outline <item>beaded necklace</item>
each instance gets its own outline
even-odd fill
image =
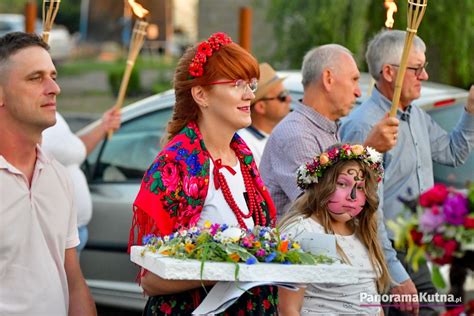
[[[248,214],[244,214],[235,201],[235,200],[224,176],[220,171],[220,169],[225,168],[233,175],[237,173],[229,166],[223,165],[221,159],[214,160],[211,156],[214,165],[213,176],[216,190],[221,188],[224,198],[236,217],[240,227],[244,229],[248,229],[244,221],[244,217],[246,219],[253,217],[255,225],[265,225],[266,221],[260,204],[257,200],[257,193],[252,179],[249,173],[248,166],[244,164],[238,156],[244,182],[249,212]]]

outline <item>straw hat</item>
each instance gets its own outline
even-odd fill
[[[257,91],[255,93],[255,99],[252,100],[252,104],[258,101],[265,96],[267,92],[277,84],[283,81],[285,77],[282,78],[278,76],[274,69],[267,63],[263,63],[259,65],[260,71],[260,77],[258,83]]]

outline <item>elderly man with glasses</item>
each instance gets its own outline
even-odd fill
[[[394,148],[384,154],[385,177],[379,191],[380,203],[379,207],[383,212],[386,220],[395,219],[405,208],[400,200],[411,200],[434,185],[433,168],[433,161],[442,164],[456,166],[465,163],[474,145],[474,87],[471,86],[468,103],[457,125],[450,134],[444,130],[419,107],[412,106],[412,102],[420,97],[422,82],[429,78],[426,69],[425,44],[420,37],[415,37],[408,59],[408,65],[401,92],[399,108],[396,115],[400,122],[398,131],[392,135],[397,142]],[[341,127],[341,136],[344,142],[359,142],[364,140],[373,126],[390,111],[398,71],[405,40],[405,31],[382,31],[375,36],[369,44],[366,58],[370,72],[377,83],[370,98],[350,114]],[[431,281],[430,273],[426,263],[416,272],[406,263],[405,267],[420,293],[437,293]],[[438,311],[425,306],[420,309],[420,315],[435,315]],[[406,251],[398,251],[398,257],[404,263]],[[397,315],[397,311],[390,310],[390,315]],[[389,231],[389,238],[393,239],[393,234]]]
[[[276,125],[289,113],[291,98],[288,92],[284,87],[282,82],[284,78],[278,77],[274,69],[267,63],[263,63],[259,65],[260,69],[260,78],[258,83],[258,87],[255,93],[255,99],[252,100],[251,107],[251,111],[252,125],[244,129],[239,130],[238,134],[242,137],[252,152],[257,165],[259,165],[268,137]]]

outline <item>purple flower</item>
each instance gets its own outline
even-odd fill
[[[142,240],[142,244],[146,245],[147,244],[148,244],[150,240],[151,240],[156,236],[153,234],[149,234],[145,236],[144,236]]]
[[[260,249],[256,251],[256,256],[263,257],[265,255],[265,251],[264,249]]]
[[[464,218],[468,213],[468,201],[466,197],[459,193],[448,196],[444,203],[443,208],[444,217],[447,223],[458,226],[464,224]]]
[[[442,226],[442,225],[444,221],[444,216],[438,212],[432,212],[434,211],[430,208],[426,208],[420,219],[420,223],[419,223],[421,231],[428,233],[434,232],[436,231],[438,227]]]
[[[216,234],[219,229],[220,225],[217,223],[213,224],[212,224],[210,228],[210,233],[213,237]]]

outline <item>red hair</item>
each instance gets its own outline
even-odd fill
[[[198,45],[193,46],[186,51],[179,61],[176,70],[173,83],[175,91],[176,102],[174,108],[174,113],[167,127],[168,135],[168,141],[176,135],[191,121],[196,121],[201,112],[198,105],[193,98],[191,92],[192,87],[201,85],[221,79],[242,79],[249,80],[253,78],[259,78],[259,68],[257,60],[248,52],[236,43],[231,43],[223,46],[212,54],[204,65],[204,72],[202,76],[193,78],[189,72],[189,66],[196,54]]]

